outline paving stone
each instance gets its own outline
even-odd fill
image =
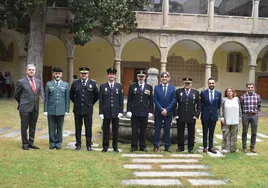
[[[257,156],[259,154],[257,153],[246,153],[247,156]]]
[[[201,136],[203,136],[203,133],[197,133]]]
[[[203,131],[200,129],[196,129],[197,134],[198,133],[201,133]]]
[[[92,150],[95,151],[102,151],[104,149],[102,148],[93,148],[92,146]],[[113,148],[109,148],[108,150],[109,152],[113,152]],[[118,149],[120,153],[121,151],[122,153],[122,149]]]
[[[188,180],[192,185],[197,186],[202,186],[217,185],[223,185],[227,184],[227,181],[225,180],[221,180],[205,179],[188,179]]]
[[[7,132],[6,131],[11,129],[11,127],[3,127],[1,128],[0,129],[0,134],[5,133],[3,132]]]
[[[220,151],[222,151],[222,146],[214,146],[214,148],[216,148]]]
[[[122,184],[127,185],[143,185],[160,186],[167,186],[178,185],[182,185],[182,184],[179,180],[175,179],[133,179],[129,180],[122,180]]]
[[[206,169],[209,168],[204,165],[160,165],[160,168],[165,169]]]
[[[219,139],[222,140],[222,136],[223,135],[219,134],[214,135],[217,136],[215,137]]]
[[[45,129],[41,128],[36,128],[35,134],[37,134],[39,132],[43,131]],[[17,140],[21,140],[21,136],[20,136],[15,139]]]
[[[73,131],[71,130],[63,130],[63,137],[67,137],[71,135],[72,133],[73,135]]]
[[[38,137],[38,139],[49,139],[49,133],[47,132]]]
[[[148,165],[138,164],[126,164],[125,163],[124,168],[131,169],[152,169],[152,165]]]
[[[262,133],[257,133],[257,136],[264,138],[268,138],[268,136]]]
[[[179,172],[181,171],[147,171],[145,172],[133,172],[133,175],[139,177],[180,177],[197,176],[211,176],[211,174],[207,172],[201,172],[195,171],[197,172],[190,171],[186,172],[188,171]]]
[[[133,159],[132,161],[135,163],[195,163],[200,162],[196,159]]]
[[[13,130],[1,136],[0,137],[5,138],[12,138],[18,136],[21,132],[21,130],[19,129],[15,129],[17,130]]]
[[[203,156],[204,155],[196,154],[171,154],[172,157],[176,157],[189,158],[202,158]]]
[[[216,154],[210,153],[212,152],[208,152],[206,153],[212,157],[225,157],[222,153],[216,150],[218,152]]]
[[[203,138],[197,137],[195,137],[195,143],[203,143]]]
[[[247,139],[250,140],[251,139],[251,135],[249,134],[247,134]],[[263,142],[263,140],[256,138],[256,142]]]
[[[122,154],[122,157],[163,157],[163,155],[155,154]]]

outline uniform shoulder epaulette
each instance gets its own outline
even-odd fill
[[[122,83],[118,83],[116,84],[122,85]]]
[[[96,80],[92,79],[90,79],[91,81],[96,82]]]
[[[136,83],[137,82],[132,82],[131,85],[135,85]]]

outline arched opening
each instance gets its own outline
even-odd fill
[[[184,40],[178,42],[172,46],[172,47],[169,51],[167,61],[167,66],[166,68],[169,73],[170,71],[171,77],[171,83],[175,85],[177,87],[179,87],[183,85],[183,83],[182,79],[185,77],[191,77],[193,80],[193,87],[197,89],[204,87],[204,79],[205,69],[206,55],[204,51],[202,46],[196,42],[191,40]]]
[[[159,62],[160,60],[160,53],[159,49],[154,42],[150,41],[151,40],[138,38],[130,41],[124,46],[121,57],[122,58],[121,65],[121,71],[122,73],[121,78],[123,86],[124,91],[124,95],[127,95],[129,85],[133,82],[137,81],[136,71],[141,69],[146,70],[151,67],[158,68],[159,70],[160,66]],[[158,59],[158,62],[155,61],[155,59]]]
[[[268,99],[268,46],[267,44],[259,53],[257,59],[256,76],[256,92],[260,95],[262,99]]]
[[[231,87],[236,90],[236,91],[238,95],[239,96],[245,92],[245,86],[248,81],[249,73],[249,66],[250,56],[246,48],[241,44],[237,42],[226,42],[218,46],[213,55],[213,63],[217,66],[219,71],[218,82],[217,86],[219,90],[224,91],[227,87]]]
[[[101,84],[107,81],[106,75],[106,71],[109,67],[113,67],[114,65],[114,50],[111,44],[106,40],[102,38],[94,36],[90,42],[83,46],[78,46],[75,48],[74,57],[74,74],[78,76],[79,78],[79,68],[85,66],[89,68],[90,72],[89,77],[97,81],[98,84]]]

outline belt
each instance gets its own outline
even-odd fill
[[[245,114],[252,115],[258,114],[259,113],[247,112],[249,113],[245,113]]]

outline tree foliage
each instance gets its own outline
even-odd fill
[[[74,34],[74,40],[76,44],[83,45],[87,43],[90,40],[93,27],[98,28],[103,35],[115,34],[116,35],[120,33],[120,31],[130,32],[137,26],[136,21],[135,13],[134,11],[142,7],[148,0],[68,0],[0,0],[0,27],[6,25],[10,29],[14,29],[25,34],[29,33],[30,21],[33,11],[44,5],[49,6],[69,7],[73,14],[73,20],[68,25],[70,32]]]

